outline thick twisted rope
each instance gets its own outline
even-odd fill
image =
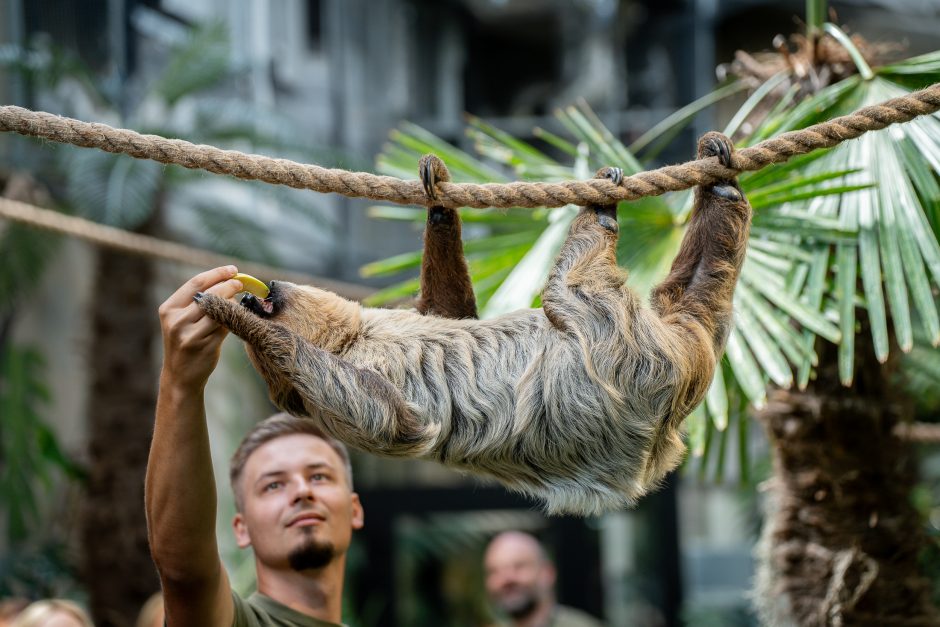
[[[517,182],[505,184],[463,184],[442,182],[437,187],[438,202],[448,207],[555,207],[564,205],[608,204],[676,191],[729,178],[741,171],[751,171],[823,148],[828,148],[872,130],[877,130],[940,110],[940,83],[805,129],[785,133],[734,153],[730,168],[721,167],[716,156],[639,173],[624,179],[620,186],[604,179],[552,183],[538,182]],[[13,106],[0,107],[0,129],[60,142],[99,149],[196,169],[293,187],[400,204],[426,205],[427,197],[419,181],[327,168],[207,146],[81,121]]]
[[[370,289],[360,285],[298,273],[254,262],[236,260],[227,256],[172,242],[96,223],[79,217],[66,215],[56,211],[41,208],[34,205],[0,197],[0,218],[14,221],[58,233],[80,238],[95,244],[131,254],[187,264],[197,268],[208,268],[231,264],[237,265],[240,271],[266,278],[274,277],[298,283],[316,285],[350,299],[361,300],[373,293]]]

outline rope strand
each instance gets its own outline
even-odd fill
[[[183,263],[199,268],[216,267],[235,263],[241,271],[261,277],[283,279],[297,283],[316,285],[350,299],[361,300],[371,294],[372,290],[363,286],[299,273],[254,262],[233,260],[231,257],[101,224],[76,216],[72,216],[26,203],[0,197],[0,218],[18,222],[58,233],[80,238],[95,244],[131,254]]]
[[[940,88],[939,84],[800,130],[785,133],[734,153],[731,168],[721,167],[716,156],[639,173],[624,179],[620,187],[605,179],[557,182],[516,182],[505,184],[478,184],[438,183],[437,190],[440,204],[450,207],[497,208],[606,204],[676,191],[729,178],[739,172],[757,170],[821,148],[828,148],[872,130],[877,130],[940,110]],[[229,150],[115,128],[99,123],[90,123],[13,106],[2,106],[0,110],[0,130],[48,139],[52,141],[99,149],[210,172],[321,192],[394,203],[425,206],[427,199],[420,181],[329,168]]]

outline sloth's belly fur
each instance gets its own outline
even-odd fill
[[[461,469],[493,476],[509,486],[547,499],[549,509],[564,501],[564,509],[595,511],[629,504],[650,487],[644,472],[654,439],[675,408],[674,372],[656,350],[624,350],[623,331],[607,320],[591,337],[577,337],[554,328],[541,309],[514,313],[488,321],[439,319],[436,325],[423,315],[414,322],[406,315],[364,319],[362,334],[339,356],[349,364],[380,374],[402,396],[409,414],[421,427],[421,456]],[[392,424],[375,424],[372,433],[399,434]],[[397,420],[396,415],[374,416],[377,422]],[[633,326],[649,319],[640,314]],[[307,406],[316,419],[317,408]]]

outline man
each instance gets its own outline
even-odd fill
[[[253,547],[259,592],[245,601],[233,593],[219,556],[215,531],[217,506],[204,403],[204,386],[217,363],[226,331],[204,316],[192,298],[199,291],[231,298],[243,288],[230,265],[205,272],[192,278],[162,304],[159,311],[164,343],[164,353],[153,438],[146,479],[146,505],[151,552],[161,579],[168,627],[249,627],[272,625],[291,627],[319,627],[340,623],[345,557],[353,530],[363,527],[363,509],[354,491],[346,448],[319,431],[312,422],[280,414],[260,423],[247,435],[231,461],[231,478],[238,512],[232,522],[239,547]]]
[[[554,593],[556,570],[538,539],[526,533],[515,531],[510,531],[499,534],[491,540],[485,552],[484,562],[486,591],[495,607],[509,619],[505,625],[513,627],[600,627],[601,623],[584,612],[557,604]]]

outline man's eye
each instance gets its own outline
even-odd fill
[[[322,473],[313,473],[315,474],[311,475],[311,480],[316,481],[322,481],[327,479],[327,475],[326,475]]]
[[[268,484],[264,487],[264,491],[268,491],[276,489],[280,487],[281,486],[281,482],[279,481],[275,481]]]

